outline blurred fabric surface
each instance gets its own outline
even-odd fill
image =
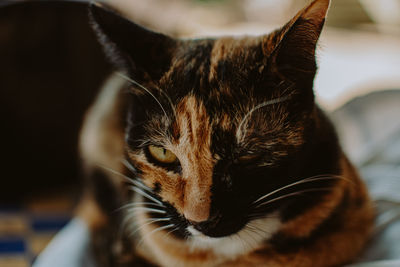
[[[398,265],[400,261],[400,147],[400,90],[387,90],[389,91],[376,92],[356,98],[332,113],[331,117],[336,125],[339,136],[345,150],[353,162],[357,164],[362,176],[366,182],[377,209],[376,227],[371,242],[359,261],[365,262],[379,260],[397,260]]]

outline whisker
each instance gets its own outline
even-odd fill
[[[258,230],[254,228],[247,225],[246,228],[247,230],[258,235],[259,235],[261,234],[256,231]]]
[[[148,221],[145,223],[141,225],[135,230],[132,232],[128,234],[131,236],[132,236],[137,232],[139,231],[144,227],[150,224],[158,222],[166,221],[170,221],[170,218],[162,218],[158,219],[155,219]]]
[[[249,213],[251,214],[247,215],[247,218],[251,220],[262,219],[273,218],[271,219],[275,218],[279,218],[280,217],[276,214],[268,214],[257,212],[259,213]]]
[[[137,225],[136,217],[137,217],[139,212],[143,214],[144,214],[146,210],[140,209],[133,210],[131,209],[127,209],[125,213],[125,215],[122,222],[122,225],[124,225],[130,221],[133,221],[135,225],[136,223]],[[155,219],[157,218],[145,217],[145,222]]]
[[[145,140],[140,140],[140,139],[136,141],[140,142],[138,141],[142,142],[137,146],[142,148],[145,147],[150,144],[151,144],[151,141],[147,139]]]
[[[239,124],[237,130],[236,135],[238,138],[239,139],[242,128],[244,124],[256,110],[257,110],[264,107],[275,104],[280,103],[289,99],[290,98],[290,94],[286,96],[266,101],[256,106],[249,111],[243,118]]]
[[[239,240],[242,246],[243,250],[246,250],[246,247],[243,241],[239,235],[238,233],[237,233],[233,235],[232,238],[236,238],[236,240]]]
[[[287,185],[277,189],[259,198],[252,203],[252,204],[256,204],[261,201],[268,197],[277,193],[281,191],[292,187],[297,185],[307,183],[317,181],[328,180],[341,179],[345,179],[343,178],[332,176],[320,176],[322,177],[317,176],[313,176],[313,177],[306,178]]]
[[[137,226],[137,222],[135,220],[135,213],[130,213],[132,214],[127,214],[123,219],[121,223],[120,232],[121,233],[125,231],[128,227],[131,228],[133,226]]]
[[[237,234],[237,238],[241,243],[244,251],[245,249],[246,251],[246,244],[247,244],[242,238],[239,234]]]
[[[175,227],[173,230],[169,231],[165,234],[165,238],[166,237],[172,233],[180,229],[178,228],[180,227]]]
[[[253,249],[253,248],[248,241],[240,236],[240,233],[238,233],[238,237],[242,240],[243,240],[243,241],[247,246],[248,247],[252,249]],[[247,230],[248,232],[247,228],[243,233],[242,231],[242,234],[246,232],[247,232],[247,235],[248,233]]]
[[[251,249],[254,250],[257,243],[258,243],[254,236],[250,233],[255,233],[254,231],[248,228],[246,228],[244,232],[245,233],[248,235],[253,242],[250,242],[249,240],[250,245],[252,243],[254,244],[249,247],[253,248]]]
[[[134,208],[130,208],[128,211],[132,212],[139,211],[146,211],[156,213],[162,214],[166,214],[166,211],[158,209],[153,208],[139,207],[132,207]]]
[[[175,226],[174,224],[170,224],[160,227],[154,229],[145,235],[141,237],[141,239],[137,245],[139,247],[144,241],[146,237],[148,237],[153,234],[163,230],[171,228]]]
[[[321,188],[307,189],[291,193],[287,194],[284,195],[261,203],[256,206],[255,208],[258,208],[279,200],[292,196],[300,195],[304,193],[311,192],[326,191],[330,191],[333,189],[331,188],[325,187],[327,188]]]
[[[150,205],[151,206],[161,207],[164,208],[164,206],[162,205],[156,204],[158,203],[146,202],[135,202],[133,203],[129,203],[122,206],[115,211],[118,211],[123,209],[132,208],[130,207],[135,207],[140,206],[138,207]]]
[[[104,169],[125,179],[130,183],[134,182],[133,181],[133,179],[113,169],[103,165],[99,164],[96,165]]]
[[[270,233],[272,232],[265,229],[263,229],[256,225],[253,225],[255,224],[251,222],[247,224],[246,227],[250,228],[248,229],[253,229],[255,232],[261,236],[262,236],[262,234],[268,235],[272,234]],[[275,216],[271,216],[269,217],[274,218],[278,217],[277,215]]]
[[[121,225],[122,225],[122,229],[120,230],[123,230],[130,221],[131,221],[135,222],[133,224],[140,228],[141,227],[143,226],[137,226],[137,222],[135,219],[138,214],[136,213],[140,212],[143,213],[147,210],[145,209],[138,209],[132,210],[134,209],[128,209],[126,214],[123,219]],[[149,217],[151,218],[145,218],[144,222],[146,223],[148,222],[155,221],[159,221],[164,220],[166,221],[171,219],[166,217],[160,218],[153,218]]]
[[[253,233],[257,234],[257,235],[262,237],[262,234],[269,234],[268,232],[263,230],[259,228],[257,228],[253,226],[247,225],[246,228]]]
[[[164,113],[167,118],[168,116],[166,111],[159,100],[155,97],[153,93],[145,87],[139,83],[123,74],[119,72],[117,72],[117,76],[118,75],[128,81],[144,90],[156,101]]]
[[[133,180],[133,186],[135,186],[140,187],[140,188],[149,192],[151,192],[154,190],[152,189],[144,184],[144,183],[139,180]]]
[[[110,168],[103,165],[98,164],[98,166],[106,170],[123,178],[129,183],[134,185],[143,189],[143,190],[152,191],[152,189],[142,183],[127,176],[115,170]]]
[[[122,159],[121,161],[125,167],[129,170],[135,175],[137,174],[137,170],[135,168],[130,162],[125,159]]]
[[[275,218],[278,216],[269,216],[269,214],[266,214],[262,212],[254,212],[256,213],[252,213],[247,216],[248,219],[251,220],[262,219],[271,218]]]
[[[141,189],[135,186],[132,186],[131,189],[137,193],[160,205],[163,205],[163,203],[150,195]]]

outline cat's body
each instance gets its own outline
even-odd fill
[[[283,28],[269,35],[256,37],[185,40],[176,40],[146,30],[100,7],[92,6],[92,15],[97,33],[112,60],[127,71],[129,84],[116,83],[106,87],[87,117],[82,136],[82,152],[92,184],[86,199],[94,199],[99,209],[99,215],[88,218],[93,229],[97,252],[105,265],[135,266],[146,263],[167,266],[335,266],[353,260],[368,238],[373,219],[373,212],[366,190],[357,173],[341,150],[334,130],[330,122],[315,104],[312,89],[316,68],[314,52],[330,1],[318,0],[303,10]]]

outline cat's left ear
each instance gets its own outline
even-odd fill
[[[330,4],[330,0],[315,0],[301,11],[281,29],[265,37],[263,41],[263,50],[268,55],[273,67],[287,78],[296,80],[301,79],[313,79],[316,71],[315,52],[317,43],[324,24],[327,12]]]
[[[133,76],[133,78],[139,82],[146,79],[151,80],[158,80],[163,73],[168,70],[171,62],[172,56],[175,50],[177,41],[163,34],[154,32],[134,23],[123,17],[116,12],[100,3],[90,3],[89,12],[92,26],[110,61],[117,67],[123,69]]]

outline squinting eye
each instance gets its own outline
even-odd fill
[[[250,155],[245,155],[238,158],[238,162],[243,163],[249,163],[257,160],[261,157],[259,155],[249,154]]]
[[[148,148],[151,156],[156,160],[162,163],[166,163],[167,164],[175,162],[177,158],[175,154],[174,154],[169,150],[159,146],[150,145]]]

